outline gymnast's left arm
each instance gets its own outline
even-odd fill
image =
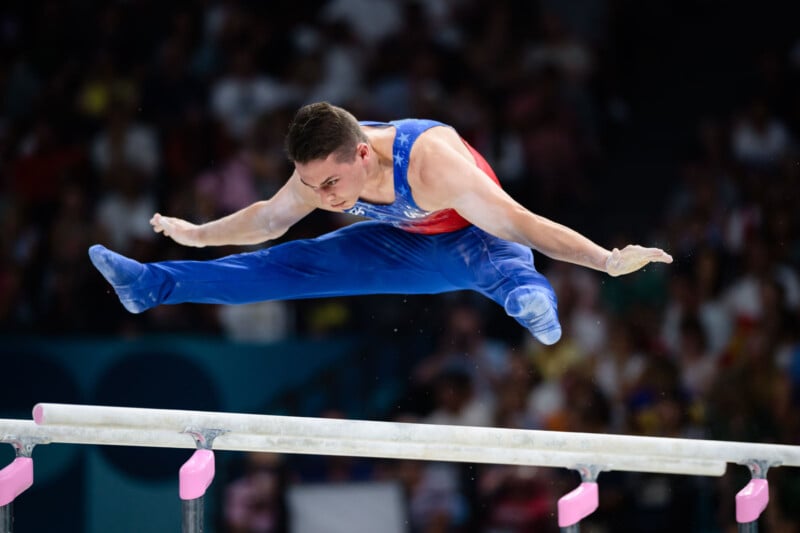
[[[421,161],[418,181],[419,195],[437,209],[452,208],[468,221],[495,236],[528,246],[554,259],[587,267],[617,276],[633,272],[652,262],[672,263],[672,257],[661,249],[630,245],[620,249],[607,250],[576,231],[563,225],[531,212],[516,201],[477,167],[445,142],[434,140],[420,152]]]

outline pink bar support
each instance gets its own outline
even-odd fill
[[[742,524],[755,522],[766,507],[769,500],[769,490],[768,483],[766,479],[757,478],[752,480],[741,490],[736,494],[736,518],[737,522]]]
[[[0,471],[0,506],[5,506],[12,502],[23,492],[33,485],[33,460],[29,457],[17,457],[13,462]]]
[[[213,480],[215,473],[215,464],[213,451],[206,449],[198,449],[187,462],[182,465],[179,472],[179,491],[180,499],[185,500],[191,500],[199,498],[203,496]]]
[[[598,508],[599,502],[598,486],[596,482],[583,482],[581,485],[569,493],[560,498],[558,502],[558,519],[559,527],[568,527],[578,523],[584,518],[592,513]]]

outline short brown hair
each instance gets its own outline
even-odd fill
[[[344,109],[325,102],[320,102],[307,105],[300,108],[291,123],[285,141],[285,147],[287,155],[292,162],[303,163],[326,158],[331,154],[335,153],[338,161],[346,161],[355,157],[355,149],[358,143],[368,141],[354,116]]]

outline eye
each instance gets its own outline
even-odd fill
[[[338,178],[329,181],[322,186],[322,187],[326,189],[330,188],[336,184],[339,180]]]

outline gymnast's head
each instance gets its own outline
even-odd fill
[[[307,104],[299,109],[291,123],[285,141],[286,154],[292,162],[302,164],[317,160],[324,160],[333,154],[336,161],[342,163],[352,162],[357,154],[357,148],[360,143],[368,143],[367,138],[355,117],[345,109],[325,102]]]

